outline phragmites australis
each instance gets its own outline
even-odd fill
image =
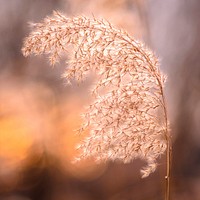
[[[58,12],[54,12],[53,16],[45,18],[43,22],[32,25],[33,30],[27,38],[25,38],[22,50],[23,54],[27,56],[32,53],[36,55],[44,53],[49,55],[50,60],[53,65],[60,57],[64,53],[70,55],[67,66],[65,76],[68,81],[75,79],[81,82],[91,70],[97,74],[97,79],[92,88],[92,92],[94,100],[88,107],[83,115],[83,125],[80,131],[90,129],[90,134],[82,142],[79,146],[81,153],[78,159],[92,157],[98,161],[117,160],[127,163],[137,158],[145,160],[148,164],[141,171],[143,177],[147,177],[151,172],[155,171],[157,164],[156,160],[160,155],[164,153],[168,145],[169,136],[167,131],[168,127],[166,108],[163,91],[165,76],[160,72],[158,58],[147,48],[140,42],[131,37],[123,30],[118,29],[105,20],[99,20],[82,16],[69,18]]]

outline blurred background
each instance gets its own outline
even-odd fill
[[[168,75],[166,90],[171,127],[173,138],[172,196],[175,200],[200,200],[200,194],[200,55],[200,0],[168,0],[162,1],[156,0],[42,0],[0,0],[0,145],[0,200],[134,200],[162,200],[164,195],[165,157],[160,158],[158,170],[145,179],[140,178],[139,170],[144,164],[140,159],[129,164],[109,163],[96,165],[91,161],[87,161],[76,164],[71,163],[76,154],[75,145],[83,138],[76,135],[74,131],[81,123],[80,113],[89,100],[89,88],[91,81],[90,77],[81,85],[65,86],[65,80],[60,77],[67,66],[63,61],[52,69],[45,56],[24,58],[21,53],[23,38],[29,34],[28,22],[39,22],[46,16],[52,14],[53,10],[59,10],[69,16],[74,16],[80,14],[105,18],[118,27],[126,29],[133,36],[144,41],[160,57],[162,70]]]

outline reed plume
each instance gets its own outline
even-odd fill
[[[128,163],[137,158],[139,158],[147,162],[147,166],[141,169],[142,177],[147,177],[150,173],[154,172],[157,166],[157,158],[164,153],[167,148],[169,151],[169,142],[168,123],[163,90],[166,77],[160,72],[158,58],[144,44],[129,36],[129,34],[123,30],[118,29],[105,20],[101,20],[81,16],[69,18],[58,12],[54,12],[53,16],[45,18],[42,23],[32,24],[33,29],[29,36],[25,38],[22,50],[25,57],[31,54],[39,55],[44,53],[49,55],[50,62],[54,65],[65,52],[70,58],[67,61],[66,73],[64,75],[69,82],[74,79],[78,81],[83,81],[89,72],[93,71],[97,74],[97,78],[91,90],[94,100],[88,107],[83,114],[83,125],[80,132],[90,129],[90,134],[82,142],[78,147],[81,151],[79,159],[91,157],[98,161],[117,160]]]

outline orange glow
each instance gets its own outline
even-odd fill
[[[6,118],[0,121],[0,156],[3,157],[11,158],[20,159],[24,158],[26,154],[28,149],[31,145],[32,144],[32,140],[30,136],[28,136],[29,131],[26,125],[22,120],[22,119],[16,117],[12,117],[10,118]]]

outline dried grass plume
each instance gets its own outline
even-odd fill
[[[147,166],[141,170],[142,176],[146,177],[156,169],[158,157],[165,152],[167,145],[167,129],[168,125],[166,113],[166,109],[163,91],[165,76],[160,72],[158,58],[147,48],[140,42],[129,36],[127,32],[116,28],[108,22],[104,20],[99,20],[82,16],[69,18],[58,12],[54,12],[53,16],[45,18],[43,23],[33,24],[33,29],[29,36],[24,40],[22,51],[25,56],[32,54],[38,55],[43,53],[48,54],[52,64],[58,61],[63,52],[71,56],[66,70],[65,76],[68,81],[75,79],[78,81],[83,81],[89,71],[93,71],[99,76],[92,89],[94,100],[83,114],[84,119],[84,123],[80,131],[90,129],[90,134],[79,146],[81,153],[79,159],[88,157],[92,157],[98,161],[115,160],[119,160],[127,163],[137,158],[147,161]]]

